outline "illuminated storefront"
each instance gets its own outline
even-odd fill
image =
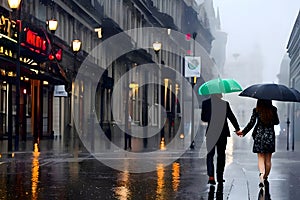
[[[29,136],[33,136],[36,140],[44,136],[50,136],[52,133],[52,102],[54,85],[64,84],[64,78],[58,71],[52,61],[49,46],[50,41],[45,30],[36,27],[31,24],[25,22],[15,21],[1,15],[0,24],[0,138],[4,138],[9,134],[14,133],[15,126],[16,106],[16,81],[17,53],[18,45],[20,45],[20,100],[19,127],[19,133],[23,141]],[[57,59],[62,59],[62,54],[61,49],[55,52],[60,55],[55,55]],[[20,35],[20,43],[17,42]]]

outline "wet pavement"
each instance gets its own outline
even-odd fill
[[[0,199],[116,199],[121,200],[130,199],[134,200],[153,199],[164,200],[181,199],[228,199],[233,200],[266,199],[270,196],[272,200],[288,200],[297,199],[300,195],[300,152],[298,148],[300,144],[296,143],[296,152],[286,151],[284,136],[277,137],[277,151],[273,157],[273,165],[269,180],[269,191],[260,191],[258,187],[258,175],[256,155],[252,153],[252,137],[240,138],[234,135],[228,140],[224,187],[210,187],[207,182],[205,159],[197,146],[197,140],[195,150],[189,150],[178,159],[167,166],[152,157],[147,162],[156,162],[156,170],[145,173],[129,173],[125,167],[123,171],[115,170],[103,164],[87,152],[79,141],[75,139],[69,141],[61,138],[41,140],[38,146],[29,141],[21,144],[19,152],[6,152],[6,140],[0,141],[1,148],[0,169]],[[134,158],[119,157],[126,166],[134,162]]]

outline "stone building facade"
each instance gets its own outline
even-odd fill
[[[41,30],[51,47],[56,51],[61,50],[62,56],[61,60],[46,60],[38,65],[47,66],[37,74],[41,74],[53,70],[53,76],[59,80],[49,80],[48,85],[43,85],[43,76],[39,78],[37,83],[30,81],[29,90],[34,91],[31,86],[35,84],[39,92],[38,99],[44,99],[39,104],[32,99],[28,99],[31,103],[39,105],[38,112],[43,121],[36,121],[39,132],[39,136],[62,135],[75,127],[79,133],[90,129],[92,123],[100,124],[104,131],[111,140],[117,136],[115,132],[116,122],[127,127],[128,115],[124,114],[124,105],[114,105],[111,99],[114,87],[125,73],[132,71],[127,81],[132,83],[144,80],[154,80],[163,79],[165,84],[163,88],[150,86],[138,89],[134,87],[122,85],[124,89],[120,95],[129,106],[125,110],[130,116],[133,125],[142,126],[150,124],[154,126],[160,121],[159,109],[154,108],[156,114],[148,113],[149,103],[154,105],[168,101],[168,127],[165,131],[170,132],[176,117],[180,116],[183,109],[175,111],[174,102],[177,98],[182,100],[181,91],[185,88],[178,88],[178,83],[172,80],[171,74],[167,73],[170,77],[151,77],[147,72],[139,73],[133,69],[137,66],[148,63],[158,66],[164,65],[181,74],[183,73],[184,55],[206,55],[202,60],[202,72],[208,79],[217,76],[218,70],[214,70],[215,63],[210,57],[214,36],[211,32],[217,32],[211,24],[215,18],[213,10],[212,1],[206,0],[201,3],[193,0],[92,0],[43,0],[39,1],[23,0],[21,10],[21,20],[36,27]],[[126,34],[119,46],[105,46],[105,42],[119,34]],[[53,94],[55,85],[65,85],[67,97],[55,97]],[[47,29],[46,21],[53,18],[58,20],[58,28],[53,35]],[[71,44],[74,39],[79,39],[82,43],[81,50],[77,53],[73,53]],[[163,47],[159,54],[153,50],[152,43],[160,39]],[[28,125],[27,134],[32,134],[34,120],[28,116]],[[11,11],[8,7],[6,1],[2,1],[1,8],[6,11],[8,16]],[[172,31],[184,36],[185,40],[180,41],[172,35]],[[146,93],[158,93],[158,100],[148,98]],[[120,49],[133,49],[119,57]],[[175,98],[162,91],[167,87],[169,92],[176,94]],[[201,84],[204,80],[202,76],[196,80],[196,86]],[[156,28],[157,32],[148,32],[143,29]],[[111,111],[113,106],[115,107],[117,115],[113,115]],[[101,78],[93,76],[101,73]],[[153,115],[149,121],[149,114]],[[189,101],[188,96],[185,100]]]

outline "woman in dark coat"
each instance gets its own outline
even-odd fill
[[[275,152],[275,136],[274,125],[279,124],[279,121],[276,107],[272,105],[272,100],[264,100],[258,99],[256,107],[253,111],[251,118],[249,122],[243,130],[242,133],[244,137],[254,126],[252,136],[254,140],[253,149],[253,153],[257,153],[258,157],[258,165],[260,182],[259,186],[264,188],[264,185],[268,183],[267,179],[271,169],[271,161],[272,153]]]

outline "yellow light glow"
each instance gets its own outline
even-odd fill
[[[22,0],[8,0],[8,4],[11,9],[18,9],[20,5],[21,1]]]
[[[32,198],[33,200],[37,200],[38,198],[38,193],[37,193],[39,177],[39,157],[40,153],[39,150],[38,143],[35,143],[34,146],[33,156],[32,165],[32,175],[31,180],[32,186],[31,191],[32,189]]]
[[[84,91],[84,85],[82,81],[81,84],[81,91],[79,92],[83,93]]]
[[[38,70],[33,69],[29,69],[32,71],[36,73],[37,74],[38,74]]]
[[[3,34],[0,34],[0,39],[3,38],[7,39],[15,43],[17,43],[17,41],[16,40],[9,37]],[[3,53],[4,51],[4,49],[1,45],[0,52]]]
[[[161,140],[160,145],[160,149],[162,150],[166,150],[165,143],[165,141],[164,136]]]
[[[55,19],[50,19],[52,20],[48,20],[48,27],[51,32],[53,32],[57,30],[58,25],[58,21]]]
[[[164,79],[165,90],[164,93],[164,98],[165,106],[164,104],[166,110],[167,106],[167,95],[169,83],[169,79]]]
[[[130,83],[129,86],[129,88],[134,89],[132,88],[137,88],[139,85],[136,83]]]
[[[5,70],[1,69],[0,70],[0,74],[3,76],[5,76]]]
[[[163,194],[164,194],[163,191],[165,186],[164,175],[164,165],[161,163],[160,162],[157,166],[157,183],[156,196],[161,198],[158,199],[164,199]]]
[[[119,177],[117,183],[117,187],[115,188],[115,192],[119,200],[128,200],[131,195],[131,194],[130,190],[128,186],[129,186],[129,177],[130,175],[128,171],[126,169],[124,172],[119,174]]]
[[[180,135],[180,139],[184,139],[184,134],[182,132]]]
[[[77,39],[76,39],[72,41],[72,47],[74,53],[75,51],[75,53],[79,51],[81,47],[81,41]]]
[[[154,42],[153,44],[153,48],[155,52],[156,52],[160,51],[162,47],[162,43],[158,42]]]
[[[172,165],[172,183],[173,189],[175,192],[179,190],[178,189],[180,184],[180,164],[178,162],[174,162]]]
[[[98,33],[98,38],[102,38],[102,28],[95,28],[94,31]]]

